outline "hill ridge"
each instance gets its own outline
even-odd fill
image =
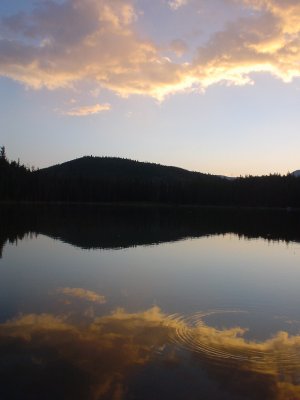
[[[135,178],[139,177],[150,178],[179,178],[192,179],[196,177],[203,177],[208,176],[213,177],[217,177],[217,176],[189,170],[175,166],[163,165],[158,163],[146,162],[125,158],[106,156],[84,156],[75,159],[41,169],[37,173],[45,175],[50,175],[64,177],[70,177],[71,175],[74,177],[98,178],[105,177],[124,177],[126,176]]]

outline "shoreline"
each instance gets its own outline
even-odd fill
[[[294,207],[290,207],[254,206],[232,205],[212,205],[190,204],[163,203],[141,202],[88,202],[66,201],[0,201],[0,207],[4,205],[25,206],[23,205],[38,206],[88,206],[111,207],[117,207],[152,208],[177,208],[200,209],[208,209],[241,210],[262,210],[294,212],[299,212],[300,208]]]

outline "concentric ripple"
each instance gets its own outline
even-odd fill
[[[207,312],[201,312],[188,316],[184,316],[177,314],[170,315],[166,323],[174,329],[170,329],[170,339],[176,345],[198,354],[214,363],[222,365],[230,363],[239,363],[248,368],[255,370],[261,370],[267,373],[291,373],[300,378],[300,333],[293,336],[284,331],[277,332],[275,335],[264,341],[245,340],[244,336],[248,329],[237,326],[230,328],[226,328],[218,329],[209,325],[205,322],[205,318],[212,315],[221,314],[246,313],[239,310],[215,310]]]

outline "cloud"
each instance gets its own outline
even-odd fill
[[[233,21],[220,31],[212,33],[206,44],[199,44],[190,62],[173,60],[165,56],[166,47],[149,39],[142,38],[136,29],[136,21],[139,15],[133,0],[66,0],[62,2],[49,1],[37,3],[32,13],[21,13],[3,18],[0,22],[0,75],[8,77],[34,89],[45,87],[51,90],[59,88],[74,88],[85,83],[101,89],[105,88],[125,98],[133,94],[150,96],[162,101],[167,95],[194,89],[203,90],[211,85],[224,82],[236,85],[244,85],[253,83],[253,74],[260,72],[268,73],[287,82],[300,75],[300,2],[293,0],[231,0],[238,8],[243,6],[250,11],[243,16]],[[178,38],[170,45],[177,56],[182,56],[187,47],[195,48],[195,38],[192,46]],[[69,115],[86,115],[100,109],[98,104],[95,110],[87,108],[70,110]],[[168,5],[174,10],[185,4],[186,0],[171,0]]]
[[[294,78],[300,76],[300,66],[298,61],[300,54],[300,4],[292,1],[285,2],[261,0],[242,0],[237,1],[256,11],[254,14],[231,23],[224,30],[213,35],[207,44],[198,49],[198,53],[194,60],[194,68],[193,75],[198,77],[204,87],[223,81],[234,84],[241,85],[252,83],[252,74],[258,72],[266,72],[281,79],[286,82],[290,82]]]
[[[63,112],[63,114],[71,116],[88,116],[90,115],[97,114],[103,111],[107,111],[111,109],[111,105],[107,103],[103,104],[97,104],[90,106],[85,106],[74,108],[68,111]]]
[[[58,289],[58,292],[68,296],[70,296],[89,301],[90,302],[94,302],[102,304],[107,302],[105,296],[97,294],[97,293],[90,290],[88,290],[81,288],[74,288],[64,287],[66,288],[62,288]]]
[[[187,51],[188,49],[187,43],[184,41],[180,39],[176,39],[172,41],[170,45],[171,50],[179,57],[183,56]]]
[[[181,87],[186,79],[183,66],[174,64],[160,54],[157,46],[150,41],[141,39],[134,29],[134,23],[137,15],[131,0],[67,0],[61,4],[51,0],[38,4],[31,14],[17,14],[7,18],[3,18],[0,25],[1,34],[0,45],[0,75],[14,79],[32,88],[38,89],[44,87],[51,89],[73,87],[78,83],[86,82],[109,89],[124,97],[132,94],[146,94],[160,99],[167,93]]]
[[[172,10],[176,10],[185,5],[190,1],[188,0],[170,0],[168,3],[170,7]]]

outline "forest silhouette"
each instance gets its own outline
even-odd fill
[[[122,203],[126,202],[143,203],[212,206],[271,207],[300,208],[300,178],[290,174],[285,175],[273,174],[266,176],[250,176],[231,179],[219,176],[189,171],[179,168],[112,157],[98,157],[88,156],[80,158],[47,168],[37,170],[25,166],[15,161],[9,161],[5,153],[5,147],[0,148],[0,201],[59,202],[89,202]]]

